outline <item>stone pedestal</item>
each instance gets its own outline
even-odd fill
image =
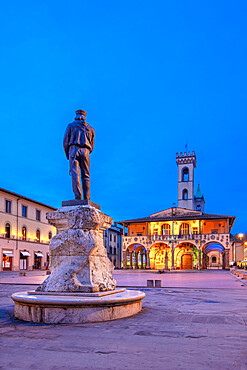
[[[112,262],[108,259],[106,249],[103,244],[103,231],[111,226],[113,219],[90,205],[84,206],[73,206],[61,207],[58,211],[47,213],[46,216],[50,223],[57,228],[57,235],[53,237],[50,244],[51,262],[51,274],[37,289],[37,291],[52,292],[95,292],[115,289],[116,283],[112,276],[113,268]]]
[[[107,252],[103,244],[103,231],[111,226],[113,220],[98,209],[88,204],[84,204],[64,206],[54,212],[47,213],[47,218],[51,224],[57,228],[57,235],[53,237],[50,244],[51,266],[51,273],[47,278],[35,291],[14,293],[12,297],[15,303],[15,316],[21,320],[42,323],[82,323],[112,320],[133,315],[139,312],[142,307],[142,299],[146,296],[143,292],[121,289],[115,290],[116,282],[112,275],[114,266],[107,256]]]

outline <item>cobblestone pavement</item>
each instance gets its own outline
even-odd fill
[[[143,289],[146,293],[142,312],[132,317],[115,321],[93,324],[61,325],[44,325],[21,322],[13,317],[13,303],[9,296],[14,292],[35,289],[35,285],[28,285],[0,284],[0,337],[1,353],[0,369],[33,369],[210,369],[247,369],[247,287],[229,273],[223,272],[210,272],[200,275],[202,288],[181,288]],[[213,276],[221,282],[218,288],[210,287]],[[184,274],[181,286],[186,286],[186,278],[188,274]],[[209,285],[204,287],[208,279]]]

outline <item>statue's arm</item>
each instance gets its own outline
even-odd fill
[[[94,146],[95,132],[93,128],[92,133],[91,147],[90,154],[93,150]]]
[[[69,149],[70,133],[70,127],[68,126],[65,133],[63,143],[64,150],[66,155],[67,159],[69,159]]]

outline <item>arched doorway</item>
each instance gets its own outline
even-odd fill
[[[171,269],[172,261],[172,255],[170,247],[167,244],[163,243],[155,243],[150,249],[150,255],[149,253],[150,259],[150,268],[159,270],[162,269]]]
[[[181,260],[181,269],[193,269],[193,256],[191,254],[187,253],[186,253],[182,255]]]
[[[206,244],[203,249],[204,261],[205,268],[210,269],[220,269],[224,268],[224,257],[225,249],[220,243],[216,242],[211,242],[207,244]]]
[[[143,245],[139,244],[131,244],[133,245],[129,245],[126,251],[127,252],[126,257],[126,267],[130,269],[142,269],[146,267],[146,249]]]
[[[198,250],[196,246],[191,243],[180,243],[175,249],[174,256],[175,268],[178,269],[188,270],[197,269],[198,267]]]

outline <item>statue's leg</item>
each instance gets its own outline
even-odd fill
[[[90,175],[89,171],[90,163],[89,154],[89,150],[85,148],[81,148],[79,151],[79,163],[80,165],[82,182],[83,192],[84,199],[90,199]]]
[[[77,159],[70,155],[69,157],[70,163],[70,171],[72,178],[72,184],[74,195],[75,195],[75,199],[82,199],[82,195],[80,179],[80,171],[79,164]]]

